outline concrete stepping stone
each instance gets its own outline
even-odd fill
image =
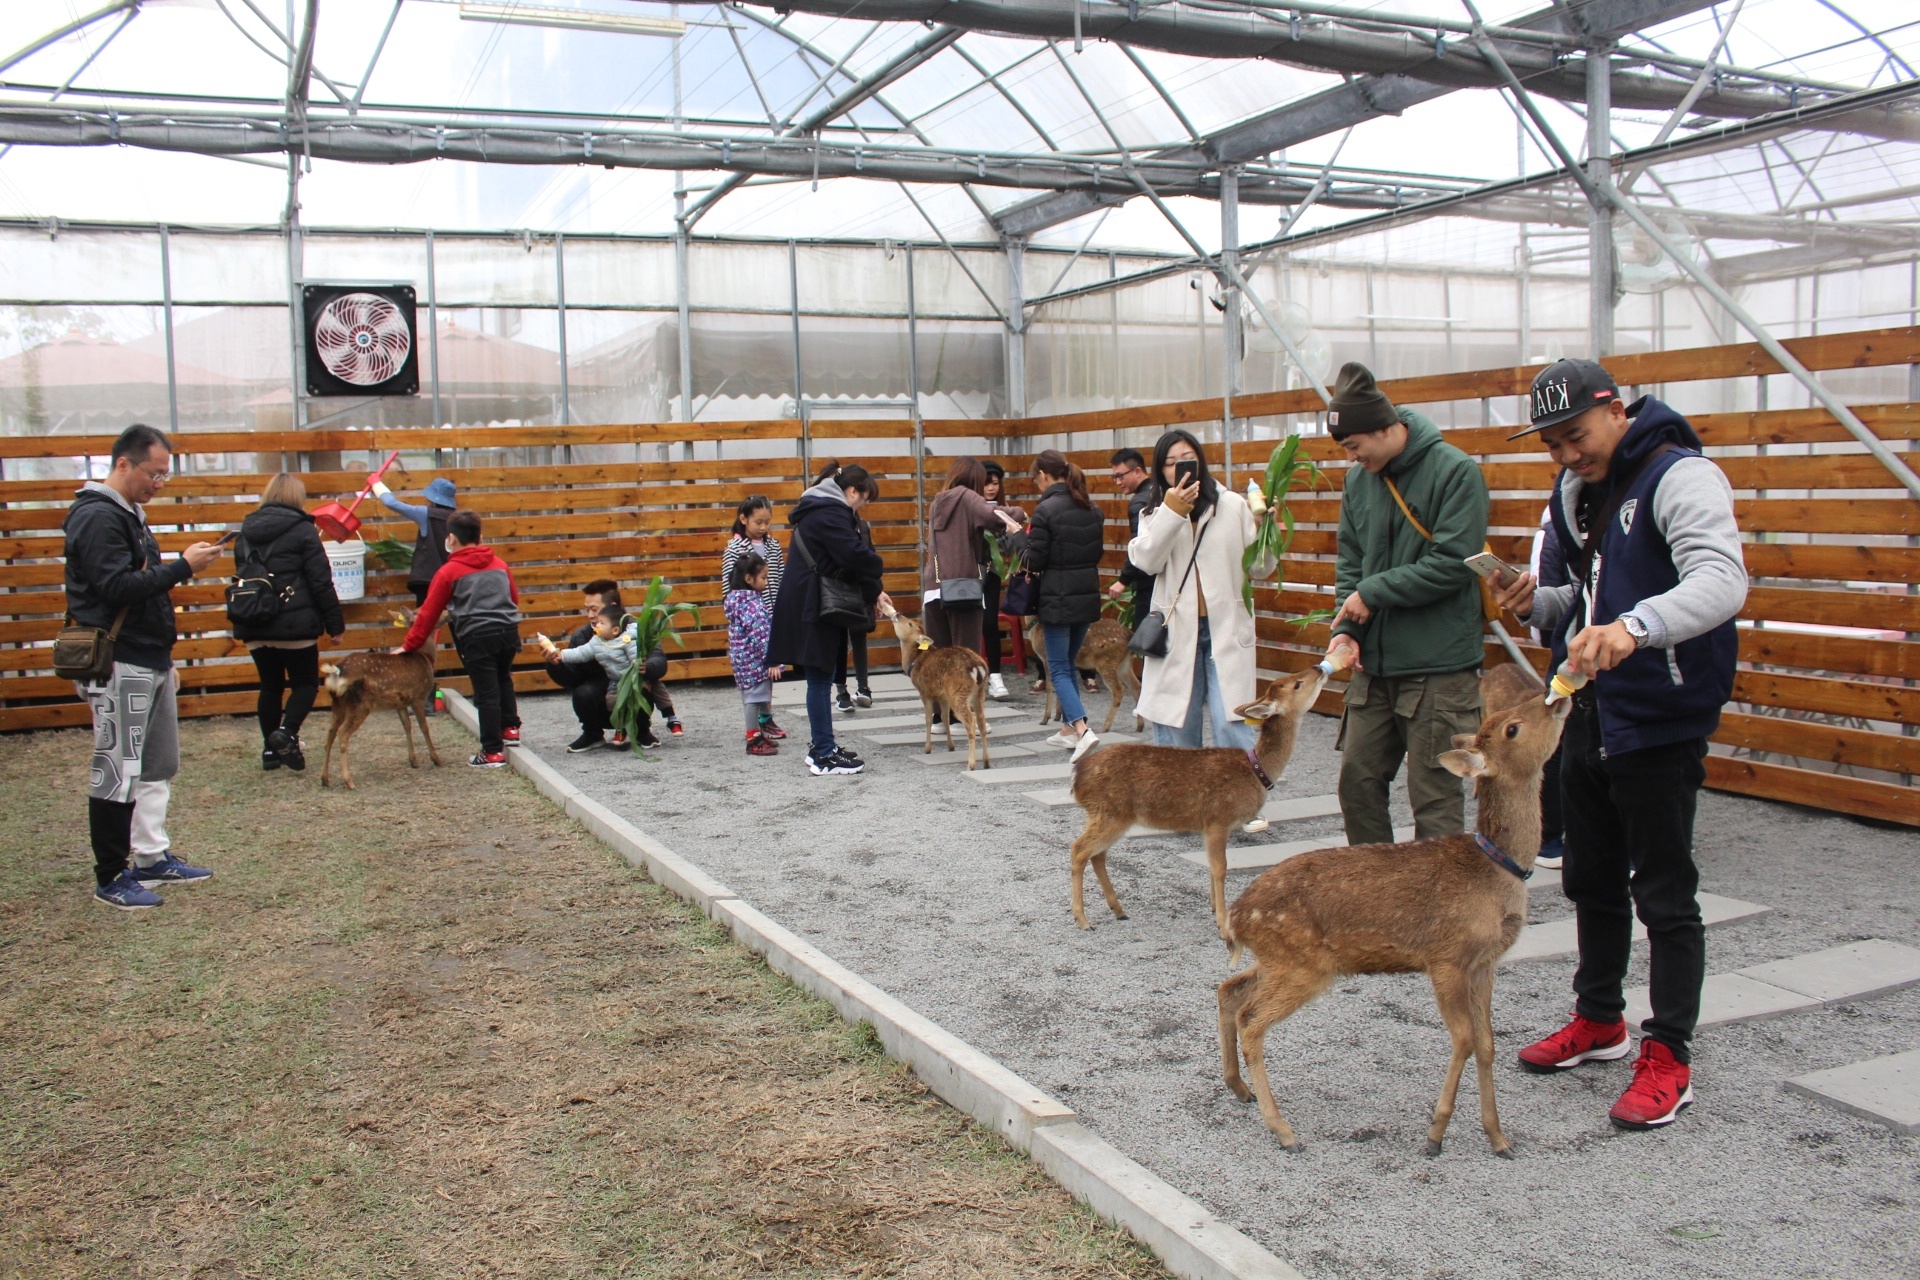
[[[1498,962],[1503,965],[1535,960],[1577,955],[1576,921],[1571,917],[1564,920],[1526,926],[1513,948]],[[1700,893],[1698,897],[1705,925],[1710,928],[1768,913],[1771,908],[1707,893]],[[1635,919],[1632,936],[1634,943],[1646,938],[1645,928]]]
[[[834,722],[836,733],[844,732],[857,734],[870,729],[904,729],[917,726],[924,734],[926,720],[924,710],[915,704],[910,714],[880,714],[890,709],[877,707],[851,715],[846,715],[836,712]],[[989,706],[985,711],[989,721],[1019,714],[1014,709]]]
[[[1920,1135],[1920,1050],[1879,1057],[1841,1067],[1806,1074],[1786,1081],[1785,1088],[1885,1126],[1902,1135]]]
[[[1046,764],[971,772],[964,775],[968,780],[985,785],[998,785],[1058,780],[1072,778],[1071,764],[1065,760],[1067,752],[1059,751],[1061,762],[1056,764]],[[1056,749],[1048,748],[1049,753]]]
[[[855,736],[877,745],[920,745],[924,740],[924,717],[918,715],[914,722],[922,727],[909,730],[883,730],[872,732],[863,732],[863,726],[850,720],[836,717],[836,734]],[[1053,726],[1027,728],[990,719],[990,737],[996,745],[1005,739],[1031,737],[1037,734],[1051,734]],[[964,732],[960,727],[956,726],[956,738]]]
[[[1707,978],[1703,987],[1700,1026],[1723,1025],[1872,997],[1920,984],[1920,950],[1883,940],[1870,939]],[[1632,1026],[1652,1015],[1647,987],[1641,986],[1627,990],[1627,1018]]]
[[[944,740],[936,734],[933,752],[929,754],[916,750],[909,755],[910,759],[925,765],[965,764],[969,756],[962,735],[956,734],[955,750],[950,753],[945,749]],[[995,742],[990,744],[990,756],[997,769],[999,760],[1006,758],[1019,758],[1030,761],[1037,753],[1031,748],[1011,743],[1002,744]]]
[[[1262,870],[1302,854],[1323,849],[1341,848],[1346,844],[1344,837],[1237,845],[1230,844],[1227,853],[1228,870],[1233,871]],[[1206,852],[1203,846],[1180,854],[1181,858],[1202,867],[1209,866]],[[1394,828],[1395,841],[1411,840],[1415,831],[1411,826]],[[1163,836],[1171,833],[1153,832]]]

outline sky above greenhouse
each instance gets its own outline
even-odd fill
[[[922,24],[778,13],[772,6],[642,3],[631,0],[500,0],[322,0],[315,29],[313,102],[334,110],[350,99],[369,117],[486,111],[499,120],[577,116],[612,126],[753,131],[804,113],[927,34]],[[1090,40],[1081,47],[971,32],[841,120],[838,139],[1020,154],[1115,152],[1107,127],[1135,154],[1169,146],[1340,83],[1338,76],[1266,61],[1197,58]],[[203,110],[277,111],[285,99],[296,6],[285,0],[148,0],[19,59],[0,73],[0,105],[53,103],[151,112],[162,101]],[[674,229],[675,175],[661,171],[435,161],[390,166],[301,159],[301,217],[308,225],[661,234]],[[270,226],[285,215],[289,183],[282,157],[221,158],[129,148],[16,145],[0,153],[0,215],[44,219]],[[1705,60],[1725,35],[1719,63],[1861,89],[1913,80],[1920,61],[1920,9],[1910,0],[1730,0],[1628,37],[1622,44]],[[976,241],[995,238],[983,212],[1027,200],[1032,192],[839,178],[752,182],[727,196],[698,224],[700,234]],[[1291,149],[1289,163],[1319,166],[1338,153],[1340,165],[1479,183],[1550,170],[1557,163],[1522,131],[1510,100],[1491,89],[1465,89]],[[1832,133],[1791,165],[1791,192],[1730,160],[1718,170],[1720,207],[1768,212],[1806,202],[1810,183],[1826,199],[1913,186],[1916,145]],[[1151,202],[1137,200],[1039,232],[1040,243],[1178,250],[1184,243]],[[20,49],[101,7],[102,0],[18,0],[0,8],[0,54]],[[502,22],[487,16],[514,9],[680,19],[683,36]],[[1178,196],[1168,206],[1209,249],[1218,244],[1219,216],[1212,201]],[[1623,148],[1652,141],[1667,112],[1616,110],[1613,134]],[[1288,209],[1249,205],[1242,213],[1242,240],[1273,236]],[[1540,99],[1552,128],[1578,149],[1585,126],[1574,106]],[[1395,0],[1376,9],[1462,20],[1465,9],[1439,0]],[[1876,217],[1911,220],[1920,215],[1911,190],[1873,208]],[[1508,21],[1541,5],[1499,0],[1481,5],[1488,22]],[[1312,208],[1296,230],[1353,219],[1354,209]],[[686,173],[690,201],[723,175]]]

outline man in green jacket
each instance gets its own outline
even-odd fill
[[[1392,842],[1388,792],[1403,757],[1408,758],[1408,788],[1419,839],[1464,831],[1464,799],[1460,781],[1435,762],[1455,734],[1478,731],[1481,715],[1477,675],[1483,661],[1483,616],[1476,576],[1463,559],[1484,550],[1489,518],[1489,494],[1477,464],[1444,440],[1430,419],[1391,404],[1365,366],[1351,362],[1341,369],[1328,413],[1329,429],[1353,464],[1346,472],[1339,528],[1336,597],[1340,602],[1327,655],[1337,661],[1354,660],[1338,746],[1343,753],[1338,789],[1347,837],[1351,844]]]

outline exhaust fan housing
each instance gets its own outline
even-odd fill
[[[415,290],[408,284],[328,284],[303,287],[303,309],[307,394],[314,396],[412,396],[420,391]]]

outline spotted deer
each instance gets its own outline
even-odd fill
[[[1490,1005],[1495,963],[1516,941],[1527,917],[1527,885],[1539,848],[1541,771],[1559,742],[1569,702],[1547,706],[1538,688],[1515,702],[1508,697],[1524,683],[1516,670],[1504,666],[1486,676],[1482,694],[1488,709],[1477,734],[1460,734],[1438,761],[1455,774],[1477,780],[1478,832],[1395,844],[1326,849],[1301,854],[1264,872],[1236,899],[1228,916],[1230,954],[1252,951],[1254,965],[1218,984],[1218,1026],[1225,1083],[1241,1101],[1257,1098],[1265,1124],[1288,1151],[1302,1145],[1274,1101],[1264,1058],[1265,1033],[1348,974],[1427,973],[1452,1041],[1452,1056],[1427,1135],[1426,1152],[1439,1155],[1467,1058],[1475,1057],[1482,1124],[1496,1156],[1512,1156],[1495,1108]],[[1252,1087],[1241,1076],[1242,1052]]]
[[[932,732],[936,721],[943,727],[948,751],[955,750],[951,730],[956,716],[965,728],[969,744],[968,769],[991,767],[984,705],[987,674],[985,659],[977,652],[957,646],[934,647],[916,623],[895,611],[888,614],[901,648],[902,665],[921,697],[926,720],[925,755],[933,750]]]
[[[1236,709],[1233,714],[1261,725],[1254,749],[1197,749],[1130,743],[1113,744],[1092,752],[1074,766],[1072,797],[1086,811],[1086,825],[1070,850],[1072,914],[1081,929],[1089,928],[1084,906],[1084,871],[1090,862],[1114,918],[1127,918],[1105,867],[1107,851],[1135,823],[1165,831],[1205,833],[1207,845],[1215,921],[1224,940],[1228,927],[1224,883],[1228,835],[1258,815],[1292,755],[1301,718],[1313,706],[1326,680],[1319,668],[1269,681],[1259,699]]]
[[[424,647],[412,653],[400,654],[378,651],[355,653],[337,665],[327,664],[321,668],[333,703],[321,784],[330,787],[331,760],[337,738],[342,761],[342,779],[346,789],[354,789],[348,758],[350,740],[375,709],[396,708],[407,735],[410,767],[419,768],[411,723],[416,718],[434,766],[442,766],[431,738],[425,713],[435,685],[435,637],[430,634]],[[412,621],[407,611],[395,611],[394,617],[403,628]]]
[[[1111,729],[1125,697],[1131,696],[1135,701],[1134,732],[1141,732],[1145,725],[1137,711],[1140,683],[1133,665],[1133,655],[1126,649],[1133,633],[1116,619],[1102,618],[1091,624],[1074,660],[1076,670],[1091,670],[1098,673],[1112,700],[1107,717],[1099,732],[1105,734]],[[1045,661],[1044,634],[1038,618],[1029,619],[1025,634],[1027,646],[1037,665],[1044,671]],[[1057,694],[1050,680],[1046,684],[1042,725],[1062,717]]]

